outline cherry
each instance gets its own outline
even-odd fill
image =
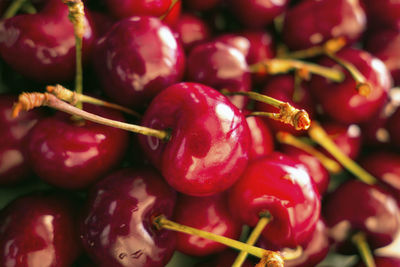
[[[196,16],[189,13],[183,13],[179,18],[177,22],[173,28],[175,32],[177,37],[180,41],[182,43],[183,47],[186,51],[190,51],[191,48],[197,44],[207,41],[211,35],[209,27],[203,20]]]
[[[202,83],[221,91],[223,89],[232,92],[243,92],[250,91],[251,87],[251,78],[245,58],[245,57],[240,51],[233,47],[217,41],[201,44],[193,48],[188,56],[187,65],[187,76],[190,81]],[[235,96],[230,99],[237,107],[241,109],[245,107],[247,103],[247,98],[240,96]]]
[[[400,3],[396,1],[386,0],[382,0],[378,2],[371,0],[363,0],[366,7],[368,18],[370,26],[377,26],[377,25],[386,27],[390,27],[394,29],[400,29]]]
[[[261,28],[267,25],[273,21],[273,19],[284,12],[289,1],[287,0],[276,1],[270,0],[264,1],[250,0],[252,1],[244,0],[229,0],[228,3],[233,12],[241,23],[247,27],[252,28]]]
[[[171,217],[175,203],[175,192],[165,183],[160,175],[151,168],[145,169],[125,169],[112,173],[93,187],[89,195],[87,210],[82,220],[81,227],[81,239],[86,250],[98,266],[130,266],[145,267],[166,266],[175,249],[175,233],[164,230],[156,230],[152,224],[152,217],[161,214]]]
[[[400,258],[394,257],[376,256],[374,257],[375,265],[377,267],[399,267],[400,265]],[[355,266],[357,267],[363,267],[367,266],[363,263],[361,261],[360,263]]]
[[[223,1],[219,0],[187,0],[183,2],[188,8],[197,11],[204,11],[213,9]]]
[[[73,121],[69,115],[62,113],[57,113],[55,116],[44,119],[37,123],[31,131],[29,139],[28,155],[33,169],[38,176],[47,182],[62,188],[75,189],[85,188],[93,183],[115,167],[122,158],[128,143],[128,134],[121,130],[110,127],[100,125],[86,121],[83,125],[79,125],[83,121]],[[122,115],[118,112],[100,107],[86,104],[83,108],[109,118],[119,120],[123,120]]]
[[[271,153],[274,149],[274,141],[273,136],[270,129],[262,117],[247,116],[246,120],[250,130],[251,138],[251,144],[249,154],[249,160],[253,160],[257,158],[262,157]]]
[[[174,221],[191,227],[234,239],[239,239],[241,231],[241,224],[235,220],[228,210],[228,206],[226,196],[225,194],[218,194],[207,197],[194,197],[182,195],[178,196],[177,204],[174,213]],[[177,233],[177,244],[176,249],[188,255],[202,257],[225,250],[226,246],[216,242],[198,237],[180,233]]]
[[[216,267],[231,267],[237,256],[237,252],[231,250],[227,250],[223,252],[218,254],[212,258],[212,259],[205,262],[201,262],[201,263],[194,265],[197,267],[207,267],[211,266]],[[242,265],[244,267],[254,267],[254,263],[248,260],[247,259]]]
[[[338,250],[344,253],[353,253],[354,249],[349,239],[354,232],[362,232],[365,236],[370,247],[373,249],[385,246],[391,243],[400,228],[400,218],[399,209],[394,199],[387,192],[375,185],[369,185],[356,180],[349,180],[343,184],[333,193],[327,199],[323,211],[328,225],[331,229],[331,236],[335,242]]]
[[[172,27],[176,24],[181,14],[182,5],[182,1],[180,0],[172,0],[170,7],[170,9],[164,15],[159,18],[168,25]]]
[[[18,15],[12,18],[4,20],[0,23],[0,53],[5,62],[18,72],[36,81],[52,83],[65,81],[73,78],[75,71],[75,40],[73,27],[68,18],[68,8],[60,0],[48,0],[39,13]],[[94,42],[95,36],[91,25],[91,20],[86,16],[86,23],[85,32],[83,38],[83,50],[84,60],[89,58]]]
[[[391,78],[383,62],[364,51],[351,48],[346,48],[336,54],[337,58],[347,61],[355,66],[358,70],[365,78],[367,83],[371,85],[371,90],[367,96],[360,94],[357,90],[356,83],[351,75],[345,70],[346,76],[345,81],[339,84],[330,82],[322,77],[313,76],[310,88],[323,108],[326,113],[337,121],[345,123],[357,123],[366,121],[383,107],[388,97],[388,92],[391,87]],[[335,66],[334,62],[327,58],[323,58],[319,63],[325,66]]]
[[[319,217],[320,203],[318,194],[315,190],[309,176],[306,171],[298,166],[298,164],[285,155],[278,153],[272,153],[272,154],[254,161],[249,164],[244,173],[237,183],[232,187],[229,193],[229,203],[231,212],[237,215],[240,220],[250,226],[256,226],[261,212],[269,212],[272,216],[272,220],[261,234],[273,244],[277,246],[288,247],[295,247],[309,238],[314,230]]]
[[[159,17],[166,13],[169,9],[173,1],[171,0],[104,0],[107,9],[109,13],[117,19],[121,19],[130,17],[135,16],[152,16]]]
[[[104,37],[99,40],[96,46],[94,54],[94,66],[97,74],[101,81],[103,88],[108,96],[118,103],[124,105],[132,107],[142,106],[151,100],[155,95],[168,86],[180,80],[183,74],[184,60],[184,55],[181,46],[175,39],[169,28],[156,18],[140,16],[128,18],[118,22],[112,28]]]
[[[113,25],[115,21],[110,17],[107,14],[95,11],[92,11],[91,14],[96,30],[96,35],[100,37],[104,36],[111,28]]]
[[[2,94],[0,97],[0,123],[2,126],[0,132],[0,185],[16,183],[28,177],[32,172],[27,159],[27,146],[26,142],[30,131],[39,120],[42,119],[43,115],[40,111],[35,111],[22,114],[20,117],[13,119],[11,115],[13,102],[17,101],[17,96],[9,94]]]
[[[10,203],[2,212],[1,216],[0,241],[0,266],[42,267],[47,266],[70,267],[80,252],[80,248],[78,236],[75,227],[75,214],[76,206],[68,199],[63,196],[52,194],[37,193],[18,198]]]
[[[400,147],[400,108],[397,108],[393,115],[390,116],[387,123],[387,129],[389,133],[391,140],[391,144],[396,145],[394,146]]]
[[[303,1],[288,10],[285,16],[282,33],[285,44],[291,49],[296,50],[309,48],[321,44],[334,37],[345,37],[350,44],[358,40],[366,27],[366,16],[359,0],[310,0]]]
[[[314,111],[314,104],[308,89],[303,83],[296,85],[294,76],[288,75],[279,75],[277,76],[270,77],[265,86],[261,91],[262,94],[269,96],[282,101],[287,102],[297,108],[305,109],[310,116],[313,117]],[[304,131],[297,131],[288,125],[280,123],[276,121],[268,120],[268,123],[271,127],[274,132],[281,131],[289,132],[293,134],[298,135],[304,133]],[[274,112],[278,109],[275,108],[260,102],[261,103],[256,103],[256,109],[261,111],[270,112]]]

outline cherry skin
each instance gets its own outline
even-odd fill
[[[251,87],[251,78],[244,55],[240,51],[233,47],[217,41],[201,44],[193,48],[188,56],[187,65],[187,78],[191,81],[202,83],[218,90],[227,90],[231,92],[235,92],[250,91]],[[234,96],[229,98],[237,107],[241,109],[245,107],[247,103],[247,97],[241,96]]]
[[[197,11],[204,11],[213,9],[223,1],[219,0],[187,0],[183,2],[189,9]]]
[[[115,22],[113,18],[112,18],[107,14],[95,11],[92,11],[91,14],[96,30],[96,35],[99,37],[101,37],[105,35],[111,28]]]
[[[264,1],[250,0],[229,0],[228,3],[236,17],[242,24],[249,28],[261,28],[271,23],[273,19],[284,12],[289,1],[287,0],[276,1],[270,0]]]
[[[117,165],[124,155],[125,149],[128,145],[128,133],[122,130],[97,124],[87,121],[82,125],[72,120],[70,115],[59,112],[54,116],[42,120],[32,129],[29,140],[28,154],[32,168],[39,177],[49,183],[56,186],[69,189],[81,189],[89,186],[108,172]],[[123,117],[119,112],[96,106],[90,105],[84,105],[84,109],[97,114],[101,116],[121,121],[124,121]]]
[[[9,204],[1,213],[0,244],[0,265],[5,266],[36,267],[70,267],[80,252],[80,247],[78,235],[76,227],[75,214],[76,206],[68,199],[59,195],[42,194],[37,193],[18,198]]]
[[[353,233],[361,231],[366,235],[367,242],[372,249],[380,248],[389,244],[393,241],[400,227],[400,216],[399,209],[394,198],[386,191],[375,185],[369,185],[357,180],[349,180],[343,184],[333,193],[328,197],[323,208],[324,216],[331,231],[331,236],[335,242],[338,250],[343,253],[354,253],[355,249],[354,245],[349,239]]]
[[[370,26],[374,26],[378,25],[382,27],[389,27],[395,29],[400,29],[400,3],[396,1],[386,0],[382,0],[378,2],[371,0],[363,0],[364,4],[365,4],[369,21],[371,21]]]
[[[170,29],[157,18],[140,16],[142,17],[132,17],[118,22],[112,28],[104,37],[99,40],[96,46],[94,54],[94,66],[97,74],[107,95],[117,103],[135,108],[142,106],[151,100],[155,95],[168,86],[181,80],[184,68],[184,54],[181,46],[174,37]]]
[[[399,267],[400,265],[400,258],[392,257],[376,256],[375,255],[374,260],[376,267]],[[357,267],[365,267],[366,265],[362,262],[360,262],[360,263],[355,266]]]
[[[109,13],[117,19],[122,19],[127,18],[133,16],[150,16],[159,17],[166,13],[170,7],[172,0],[104,0],[106,6]]]
[[[120,266],[153,267],[164,266],[170,259],[175,249],[175,235],[173,231],[155,229],[152,224],[152,218],[162,214],[168,217],[172,216],[176,196],[174,191],[165,183],[160,175],[150,167],[146,169],[126,169],[115,172],[103,179],[93,187],[89,195],[87,210],[81,222],[81,238],[86,251],[98,266]]]
[[[370,94],[366,96],[359,94],[356,88],[356,83],[349,73],[341,68],[346,75],[345,79],[341,84],[333,83],[322,77],[313,76],[311,82],[311,89],[324,110],[328,115],[337,121],[345,123],[358,123],[367,121],[372,116],[381,109],[387,99],[389,90],[392,86],[392,80],[387,69],[381,60],[364,51],[351,48],[346,48],[337,53],[338,57],[351,63],[361,72],[371,86]],[[327,57],[318,62],[322,65],[330,67],[337,65]]]
[[[314,104],[308,89],[304,83],[300,84],[296,89],[293,75],[278,75],[269,78],[264,87],[260,92],[260,93],[274,98],[284,102],[287,102],[296,108],[301,109],[305,109],[311,118],[314,116]],[[304,133],[306,131],[299,131],[295,130],[292,126],[284,124],[280,122],[266,119],[269,125],[274,132],[283,131],[288,132],[295,135],[299,135]],[[276,108],[258,101],[255,109],[259,111],[270,112],[277,112],[280,111]]]
[[[218,267],[231,267],[235,260],[238,255],[238,253],[232,250],[226,250],[223,252],[218,254],[210,260],[196,264],[195,266],[198,267],[211,267],[209,266]],[[254,263],[252,263],[249,259],[245,259],[247,260],[240,266],[245,267],[254,267]]]
[[[174,213],[174,221],[178,223],[216,234],[222,236],[237,240],[240,236],[242,225],[237,221],[233,217],[229,212],[226,194],[218,194],[207,197],[194,197],[182,195],[178,196],[177,204]],[[226,246],[216,242],[195,236],[179,233],[177,235],[177,250],[188,255],[201,257],[220,252],[226,249]]]
[[[389,133],[390,137],[391,144],[395,145],[396,147],[400,147],[400,108],[397,108],[393,115],[390,116],[387,123],[387,126],[386,126]]]
[[[354,1],[352,0],[310,0],[308,1],[303,1],[287,11],[284,22],[282,33],[285,44],[291,49],[296,50],[309,48],[321,44],[334,37],[345,37],[350,44],[358,40],[366,27],[366,14],[359,0]]]
[[[177,22],[173,28],[185,51],[189,51],[194,45],[207,41],[211,35],[209,27],[203,20],[196,16],[189,13],[183,13],[179,18]]]
[[[32,172],[27,159],[27,141],[29,132],[36,123],[44,117],[40,111],[36,110],[22,114],[18,118],[12,119],[11,115],[13,103],[17,100],[16,96],[8,94],[2,94],[0,97],[0,123],[2,126],[0,132],[0,185],[9,184],[13,184],[27,178]]]
[[[315,190],[314,186],[308,174],[304,169],[299,167],[299,164],[283,154],[275,152],[267,156],[251,162],[248,166],[240,179],[229,191],[229,203],[231,212],[237,215],[242,222],[250,226],[255,226],[258,222],[260,213],[268,211],[274,217],[262,233],[262,236],[268,240],[274,245],[280,247],[295,247],[310,238],[314,230],[319,217],[320,209],[320,204],[319,195]]]
[[[170,138],[165,142],[153,137],[139,136],[142,148],[151,161],[161,172],[163,176],[174,189],[188,195],[199,196],[207,196],[223,191],[231,186],[240,176],[247,166],[250,143],[250,136],[248,126],[242,114],[228,99],[217,91],[204,85],[195,83],[179,83],[165,89],[153,100],[143,117],[142,125],[150,128],[164,130],[171,129]]]
[[[270,129],[263,119],[259,117],[250,116],[245,118],[250,129],[251,139],[251,145],[249,153],[249,160],[253,160],[267,155],[271,153],[274,149],[274,139],[272,133]]]
[[[4,20],[0,22],[0,53],[3,60],[18,72],[31,79],[41,82],[52,83],[66,81],[72,79],[75,73],[75,37],[72,23],[68,19],[68,7],[60,1],[56,0],[48,0],[39,13],[18,15],[12,18]],[[86,18],[86,29],[83,38],[83,50],[82,52],[84,61],[89,58],[95,39],[94,31],[90,19]]]

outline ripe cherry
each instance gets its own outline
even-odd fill
[[[395,257],[381,256],[375,256],[374,258],[375,266],[378,267],[399,267],[400,265],[400,258]],[[366,267],[366,265],[364,263],[360,262],[360,263],[355,266],[357,267]]]
[[[387,129],[389,133],[391,139],[391,144],[395,145],[396,147],[400,147],[400,108],[397,108],[393,115],[390,116],[387,123]]]
[[[197,11],[204,11],[213,9],[223,1],[220,0],[188,0],[184,1],[184,5],[185,5],[190,9]]]
[[[18,72],[28,77],[37,81],[51,83],[69,80],[74,77],[75,69],[75,37],[72,23],[68,20],[68,8],[60,0],[48,0],[37,14],[28,14],[18,15],[12,18],[0,22],[0,53],[5,62]],[[85,33],[83,39],[83,52],[84,60],[90,56],[95,38],[91,20],[86,17],[86,24]]]
[[[122,19],[134,16],[150,16],[159,17],[166,13],[170,7],[173,1],[171,0],[104,0],[106,6],[109,13],[113,15],[117,19]]]
[[[371,0],[363,0],[367,10],[368,20],[370,21],[369,26],[380,26],[389,27],[395,29],[400,29],[400,3],[396,1],[386,0],[382,0],[378,2]]]
[[[118,22],[112,28],[105,36],[98,41],[94,54],[94,66],[97,74],[101,81],[103,88],[108,96],[118,103],[132,107],[141,107],[150,101],[155,95],[168,86],[181,80],[183,74],[184,60],[184,54],[180,44],[175,39],[170,29],[157,18],[140,16],[128,18]]]
[[[207,197],[194,197],[182,195],[178,196],[177,204],[174,213],[174,220],[178,223],[182,224],[219,235],[238,240],[241,232],[242,226],[238,221],[234,220],[233,216],[229,213],[226,194],[218,194]],[[216,242],[198,237],[181,233],[177,233],[177,244],[176,249],[188,255],[202,257],[225,250],[226,246]]]
[[[249,154],[249,160],[253,160],[257,158],[265,156],[271,153],[274,149],[274,141],[273,136],[270,129],[263,118],[253,116],[245,117],[250,130],[251,138],[251,144]]]
[[[0,265],[5,266],[38,267],[50,266],[61,267],[70,267],[80,253],[80,247],[75,218],[77,206],[64,196],[52,194],[38,193],[18,198],[9,204],[1,213],[0,244]]]
[[[189,51],[192,47],[198,44],[206,41],[210,38],[211,34],[209,27],[202,19],[196,16],[189,13],[183,13],[179,18],[177,22],[172,29],[175,31],[177,37],[180,41],[185,51]]]
[[[81,239],[86,250],[98,266],[124,266],[151,267],[166,266],[175,249],[175,232],[155,229],[152,224],[152,217],[162,214],[166,216],[172,216],[173,208],[175,204],[175,192],[165,183],[160,175],[151,168],[135,170],[131,169],[125,169],[112,173],[93,187],[89,196],[88,205],[81,224]]]

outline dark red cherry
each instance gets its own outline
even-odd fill
[[[265,156],[271,153],[274,149],[274,139],[271,131],[268,126],[265,122],[263,118],[254,116],[245,117],[250,130],[251,138],[251,144],[249,154],[249,160],[253,160],[257,158]]]
[[[168,141],[161,141],[153,137],[139,136],[144,151],[151,161],[160,171],[169,184],[178,191],[188,195],[201,196],[211,195],[222,191],[230,187],[240,176],[247,165],[250,142],[250,133],[245,119],[241,112],[224,96],[217,91],[204,85],[195,83],[180,83],[169,87],[156,96],[143,116],[142,125],[151,128],[165,130],[170,129],[170,137]]]
[[[369,25],[373,27],[378,25],[385,27],[390,27],[394,29],[400,29],[400,3],[396,1],[388,0],[382,0],[378,1],[372,0],[362,0],[365,4],[369,21]]]
[[[48,0],[38,14],[28,14],[18,15],[12,18],[4,20],[0,22],[0,52],[3,60],[18,72],[28,77],[37,81],[49,83],[60,82],[72,79],[75,73],[75,40],[73,26],[68,17],[69,12],[67,7],[62,1],[56,0]],[[83,39],[83,56],[84,60],[89,58],[95,39],[94,33],[91,22],[86,17],[85,32]]]
[[[108,11],[117,19],[121,19],[126,18],[133,16],[150,16],[159,17],[163,15],[167,12],[170,7],[172,0],[104,0]]]
[[[400,267],[400,258],[384,256],[374,256],[374,260],[375,264],[376,267]],[[360,262],[360,263],[355,266],[357,267],[366,267],[366,265],[362,262]]]
[[[185,1],[184,2],[184,6],[185,5],[190,9],[197,11],[203,11],[210,10],[214,8],[222,2],[221,0],[187,0]]]
[[[310,176],[316,187],[318,191],[321,196],[325,193],[328,187],[330,180],[330,176],[328,171],[321,163],[317,158],[305,151],[289,145],[285,145],[282,149],[283,153],[298,161],[303,164]]]
[[[267,25],[273,21],[273,19],[284,12],[289,1],[287,0],[281,0],[277,1],[271,0],[262,1],[252,0],[230,0],[226,2],[232,10],[236,17],[241,23],[247,27],[254,28],[261,28]]]
[[[32,172],[27,159],[27,137],[29,132],[32,128],[43,116],[43,114],[37,110],[31,112],[27,112],[12,120],[12,110],[13,104],[17,99],[17,97],[13,95],[8,95],[2,94],[0,97],[0,126],[1,124],[0,133],[0,185],[15,183],[28,177]]]
[[[264,87],[260,92],[265,95],[269,96],[284,102],[287,102],[296,108],[301,109],[305,109],[312,119],[314,112],[314,104],[308,89],[304,83],[302,83],[296,87],[294,77],[291,75],[280,75],[276,76],[270,77]],[[291,126],[274,120],[266,119],[271,128],[275,132],[282,131],[289,132],[293,134],[298,135],[304,133],[304,131],[297,131]],[[279,110],[275,108],[270,105],[265,104],[261,102],[256,102],[256,110],[260,111],[271,112],[278,112]]]
[[[335,120],[346,123],[357,123],[369,120],[371,116],[380,110],[387,100],[389,90],[392,86],[392,80],[387,69],[381,60],[364,51],[351,48],[346,48],[337,53],[337,57],[354,65],[366,79],[371,86],[371,91],[368,96],[363,95],[358,92],[356,88],[356,83],[348,72],[341,68],[346,75],[345,80],[341,83],[333,83],[324,78],[317,76],[313,76],[311,82],[311,88],[318,101],[320,102],[324,111]],[[318,62],[322,65],[330,67],[340,67],[327,57]]]
[[[76,227],[75,215],[77,207],[68,199],[59,195],[39,194],[26,195],[15,200],[6,207],[1,213],[0,232],[0,266],[7,266],[30,267],[70,267],[80,253],[81,248]]]
[[[209,27],[202,19],[196,16],[189,13],[183,13],[179,18],[177,22],[173,28],[175,32],[177,37],[182,44],[184,49],[188,51],[194,46],[199,43],[207,41],[211,35]]]
[[[351,253],[355,252],[354,244],[350,241],[352,234],[362,231],[366,236],[367,242],[372,249],[383,247],[391,243],[394,239],[400,227],[400,216],[399,209],[394,198],[386,191],[375,185],[369,185],[357,180],[349,180],[343,184],[333,193],[328,197],[323,209],[327,224],[330,229],[331,236],[335,242],[338,250],[344,253]]]
[[[319,217],[320,205],[319,194],[315,191],[314,186],[308,174],[304,169],[299,167],[298,163],[286,156],[276,152],[264,157],[256,160],[250,163],[242,176],[239,180],[231,189],[229,193],[229,203],[231,212],[237,215],[242,222],[250,226],[255,226],[259,219],[260,213],[268,211],[272,215],[273,219],[266,227],[261,235],[277,247],[295,247],[310,238],[314,230]]]
[[[97,43],[94,55],[94,67],[101,82],[104,90],[115,102],[132,107],[142,106],[151,100],[155,95],[168,86],[181,80],[183,74],[184,62],[184,54],[180,44],[176,41],[171,30],[158,19],[153,17],[133,17],[123,20],[115,24],[109,32],[102,38]]]
[[[87,210],[81,224],[81,239],[86,250],[97,265],[106,267],[113,266],[160,267],[167,264],[175,249],[175,235],[173,231],[155,229],[152,223],[153,216],[164,215],[168,217],[172,216],[176,196],[174,191],[165,183],[160,175],[152,169],[124,169],[110,175],[95,185],[89,195]]]
[[[394,146],[400,147],[400,108],[397,108],[397,109],[393,115],[392,114],[388,120],[387,125],[388,126],[386,126],[389,133],[390,137],[391,144],[396,145]]]
[[[107,173],[119,163],[123,156],[128,145],[128,132],[114,128],[101,125],[87,121],[82,125],[71,119],[70,115],[60,112],[54,116],[41,120],[32,130],[29,139],[29,145],[28,152],[31,165],[36,174],[42,179],[49,183],[63,188],[74,189],[84,188],[90,185]],[[119,112],[92,105],[85,105],[83,109],[108,118],[123,121],[123,117]]]
[[[225,250],[224,252],[220,253],[215,256],[210,260],[196,264],[195,266],[198,267],[211,267],[209,266],[216,267],[231,267],[238,255],[238,252],[236,252],[232,250]],[[245,267],[254,267],[254,263],[252,263],[249,259],[245,259],[247,260],[240,266]]]
[[[240,236],[242,225],[234,219],[233,215],[229,212],[226,194],[218,194],[207,197],[194,197],[182,195],[178,196],[177,204],[174,213],[174,221],[178,223],[216,234],[222,236],[237,240]],[[202,257],[226,250],[226,246],[216,242],[195,236],[181,233],[177,233],[177,250],[188,255]]]
[[[381,152],[376,152],[362,159],[361,164],[366,170],[377,178],[388,187],[388,191],[392,192],[392,194],[397,200],[400,204],[400,155],[395,153],[389,152],[379,151]]]
[[[188,56],[187,65],[187,76],[188,80],[205,84],[219,90],[227,90],[231,92],[250,91],[251,87],[251,78],[245,58],[245,57],[240,51],[233,47],[217,41],[201,44],[193,48]],[[231,101],[240,109],[244,108],[248,102],[247,97],[241,96],[230,97]]]
[[[400,34],[399,30],[385,29],[379,29],[369,34],[366,40],[366,49],[375,56],[382,60],[385,64],[387,68],[390,72],[394,80],[394,85],[400,85],[400,64],[398,64],[400,57],[400,51],[398,48],[400,45]],[[400,13],[400,4],[399,6],[399,15]],[[399,20],[400,23],[400,17]]]
[[[95,11],[92,11],[91,14],[96,30],[96,34],[99,38],[100,37],[104,36],[113,25],[115,23],[114,19],[107,15],[107,14]]]
[[[315,229],[310,240],[309,240],[302,245],[303,250],[301,256],[292,260],[285,261],[285,267],[306,267],[315,266],[324,259],[327,255],[330,249],[330,245],[327,227],[323,219],[319,219]],[[259,242],[260,246],[267,249],[281,250],[285,248],[278,248],[271,246],[267,240],[261,238]]]
[[[364,31],[366,27],[366,14],[359,0],[307,0],[300,3],[287,11],[284,21],[282,34],[286,45],[291,49],[297,50],[309,48],[321,44],[334,37],[345,37],[350,44],[358,40],[361,35]]]

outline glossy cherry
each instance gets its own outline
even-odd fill
[[[387,69],[381,60],[364,51],[351,48],[346,48],[337,53],[337,57],[341,59],[349,62],[355,66],[365,78],[367,82],[371,85],[371,92],[366,96],[359,93],[356,88],[356,83],[347,71],[342,69],[346,76],[344,82],[340,83],[333,83],[321,77],[313,76],[311,82],[311,88],[313,93],[321,104],[322,108],[326,113],[337,121],[348,123],[355,123],[364,122],[370,119],[370,117],[380,110],[387,100],[389,90],[392,86],[392,80]],[[325,58],[318,62],[322,65],[331,67],[337,65],[331,59]]]
[[[237,240],[240,236],[242,226],[229,212],[226,194],[218,194],[207,197],[195,197],[180,195],[177,200],[177,204],[174,213],[174,221],[178,223],[216,234],[222,236]],[[201,257],[220,252],[226,249],[226,246],[216,242],[195,236],[179,233],[177,235],[177,250],[188,255]]]
[[[311,118],[313,117],[314,113],[314,104],[308,89],[306,85],[302,83],[296,87],[294,77],[290,75],[278,75],[269,78],[264,87],[260,92],[265,95],[272,97],[281,101],[287,102],[296,108],[305,109]],[[292,127],[288,125],[275,121],[271,120],[267,120],[268,124],[274,132],[282,131],[289,132],[296,135],[303,134],[305,131],[297,131]],[[277,112],[278,109],[260,102],[256,102],[256,110],[268,112]]]
[[[101,178],[117,165],[122,158],[128,145],[128,133],[119,129],[113,128],[86,121],[81,126],[79,122],[72,120],[70,115],[60,112],[54,116],[41,120],[32,130],[28,141],[29,143],[28,154],[31,165],[37,175],[42,179],[49,183],[63,188],[74,189],[78,189],[85,188]],[[109,118],[121,121],[125,120],[119,112],[96,106],[90,105],[84,105],[84,109]]]
[[[163,15],[167,12],[170,7],[172,0],[104,0],[106,6],[109,13],[113,15],[116,19],[120,19],[127,18],[133,16],[150,16],[159,17]]]
[[[88,205],[81,224],[81,239],[86,250],[98,266],[116,266],[161,267],[167,264],[175,249],[175,233],[167,230],[157,230],[152,226],[152,217],[163,214],[168,217],[172,216],[176,196],[174,191],[167,185],[156,171],[149,169],[125,169],[113,173],[95,185],[89,195]]]
[[[368,19],[370,21],[369,26],[373,26],[388,27],[395,29],[400,29],[400,3],[396,1],[386,0],[382,0],[378,2],[371,0],[363,0],[367,11]]]
[[[72,23],[68,20],[68,8],[62,1],[56,0],[48,0],[38,14],[28,14],[18,15],[12,18],[4,20],[0,22],[0,50],[1,56],[5,62],[18,72],[28,77],[37,81],[49,83],[60,82],[72,79],[75,72],[75,37]],[[83,39],[83,58],[87,60],[91,53],[95,38],[95,32],[92,28],[90,20],[87,16],[86,21],[85,33]]]
[[[374,260],[376,267],[399,267],[400,265],[400,258],[384,256],[376,256],[375,255]],[[357,267],[366,267],[366,265],[364,263],[360,262],[360,263],[355,266]]]
[[[262,117],[250,116],[245,118],[250,129],[251,139],[251,145],[249,153],[249,160],[253,160],[257,158],[265,156],[271,153],[274,149],[274,139],[272,133],[270,129]]]
[[[176,34],[177,38],[179,39],[182,44],[183,48],[188,51],[195,45],[206,41],[210,38],[211,34],[209,27],[202,19],[196,16],[189,13],[183,13],[179,18],[177,22],[174,26],[173,29]]]
[[[296,50],[309,48],[321,44],[334,37],[345,37],[348,43],[356,42],[366,28],[366,14],[359,0],[309,0],[300,2],[299,4],[288,10],[285,16],[282,33],[285,44],[291,49]]]
[[[207,43],[201,44],[193,48],[188,56],[187,65],[187,78],[191,81],[202,83],[218,90],[226,90],[233,92],[250,91],[251,87],[251,78],[244,55],[234,47],[230,46],[218,41],[215,41]],[[234,96],[230,99],[237,107],[241,109],[245,107],[247,103],[247,98],[242,96]]]
[[[352,234],[359,232],[363,232],[371,249],[382,247],[391,243],[394,239],[400,227],[400,216],[399,209],[394,198],[386,191],[375,185],[369,185],[356,180],[349,180],[343,184],[333,193],[328,197],[323,208],[324,216],[331,231],[331,236],[335,242],[338,250],[344,253],[354,253],[354,244],[350,241]]]
[[[37,110],[23,114],[19,117],[14,119],[11,116],[13,103],[17,100],[16,96],[8,94],[2,94],[0,97],[0,123],[2,126],[0,132],[0,185],[15,183],[27,178],[32,172],[27,159],[27,137],[30,131],[38,121],[44,117],[42,113]]]
[[[236,17],[241,23],[247,27],[252,28],[261,28],[271,23],[273,19],[284,12],[287,6],[289,1],[287,0],[274,1],[274,0],[259,1],[255,0],[227,0],[229,6],[232,10]]]
[[[37,193],[21,197],[10,203],[1,213],[0,242],[0,266],[7,266],[36,267],[70,267],[80,253],[79,235],[77,234],[75,215],[77,207],[71,201],[63,196],[52,194]]]
[[[168,86],[181,80],[184,68],[184,54],[181,45],[177,42],[169,28],[158,19],[153,17],[138,16],[125,19],[116,23],[108,33],[102,38],[97,43],[94,55],[94,67],[105,91],[111,99],[120,104],[132,107],[141,107],[150,101],[155,95]]]
[[[299,167],[298,163],[283,154],[277,153],[272,154],[254,161],[249,164],[244,173],[237,183],[232,187],[229,193],[229,203],[231,212],[237,215],[240,220],[250,226],[255,226],[259,219],[260,213],[268,211],[272,216],[272,220],[266,227],[261,235],[273,244],[280,247],[295,247],[311,237],[319,217],[320,206],[319,195],[315,190],[312,182],[308,174],[304,169]]]
[[[223,95],[211,88],[201,84],[193,83],[179,83],[165,89],[153,100],[143,117],[142,125],[153,129],[170,130],[170,138],[166,141],[162,141],[153,137],[139,136],[144,151],[151,161],[160,171],[169,184],[176,190],[189,195],[200,196],[212,195],[228,188],[238,179],[247,165],[250,142],[250,136],[248,126],[241,112]]]

